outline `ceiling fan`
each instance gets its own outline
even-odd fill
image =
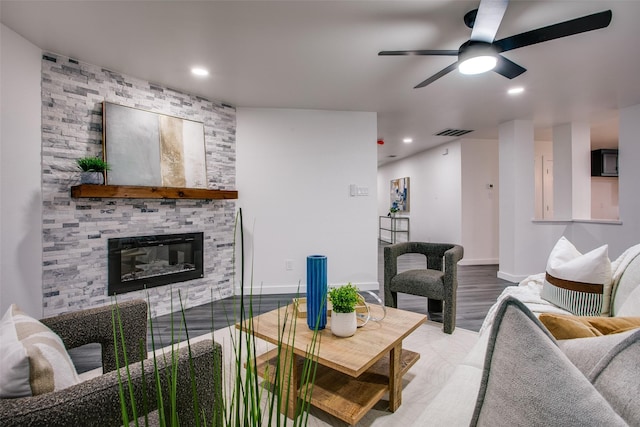
[[[457,67],[462,74],[476,74],[492,70],[505,77],[512,79],[524,73],[526,69],[504,57],[501,53],[527,46],[593,30],[607,27],[613,18],[611,10],[604,11],[540,28],[498,40],[494,39],[508,5],[508,0],[481,0],[479,8],[468,12],[464,17],[464,22],[472,31],[470,39],[460,46],[459,50],[417,50],[395,51],[382,51],[377,54],[381,56],[402,55],[419,55],[458,56],[457,61],[415,86],[414,88],[421,88],[426,86],[447,74]]]

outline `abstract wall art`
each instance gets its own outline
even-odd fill
[[[391,180],[390,187],[390,207],[395,209],[399,212],[409,212],[409,177],[405,177],[403,178],[395,179]]]
[[[203,123],[111,103],[103,102],[103,130],[105,157],[110,166],[107,176],[107,185],[129,185],[198,188],[207,188],[204,130]]]

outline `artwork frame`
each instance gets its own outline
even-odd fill
[[[405,178],[392,179],[390,182],[390,207],[391,209],[395,208],[397,212],[404,213],[408,213],[410,206],[410,177],[403,177]]]
[[[104,101],[103,106],[103,147],[105,159],[110,165],[106,181],[107,185],[126,185],[160,187],[207,188],[206,152],[203,123]]]

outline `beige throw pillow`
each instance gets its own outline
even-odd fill
[[[61,339],[52,331],[40,322],[23,313],[14,303],[7,311],[0,322],[0,364],[2,371],[0,378],[0,398],[11,398],[43,394],[65,388],[80,382],[78,375]]]
[[[609,316],[612,281],[611,264],[608,255],[608,245],[604,245],[585,254],[581,254],[563,235],[555,245],[548,259],[544,284],[541,297],[555,305],[569,311],[577,316]]]

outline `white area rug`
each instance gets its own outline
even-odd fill
[[[402,404],[394,414],[388,411],[388,401],[386,396],[371,409],[357,425],[362,426],[409,426],[413,424],[418,416],[439,391],[453,371],[454,367],[461,362],[476,342],[478,338],[478,333],[457,328],[452,335],[443,333],[441,324],[428,321],[422,325],[403,342],[404,348],[420,353],[420,359],[403,378]],[[224,367],[227,378],[232,378],[236,375],[230,363],[232,347],[231,332],[236,333],[234,328],[215,331],[214,339],[222,344],[225,355],[225,362]],[[344,422],[315,408],[311,408],[308,426],[348,426]],[[262,347],[266,350],[267,344],[259,340],[258,347]],[[195,340],[209,337],[206,335]]]

